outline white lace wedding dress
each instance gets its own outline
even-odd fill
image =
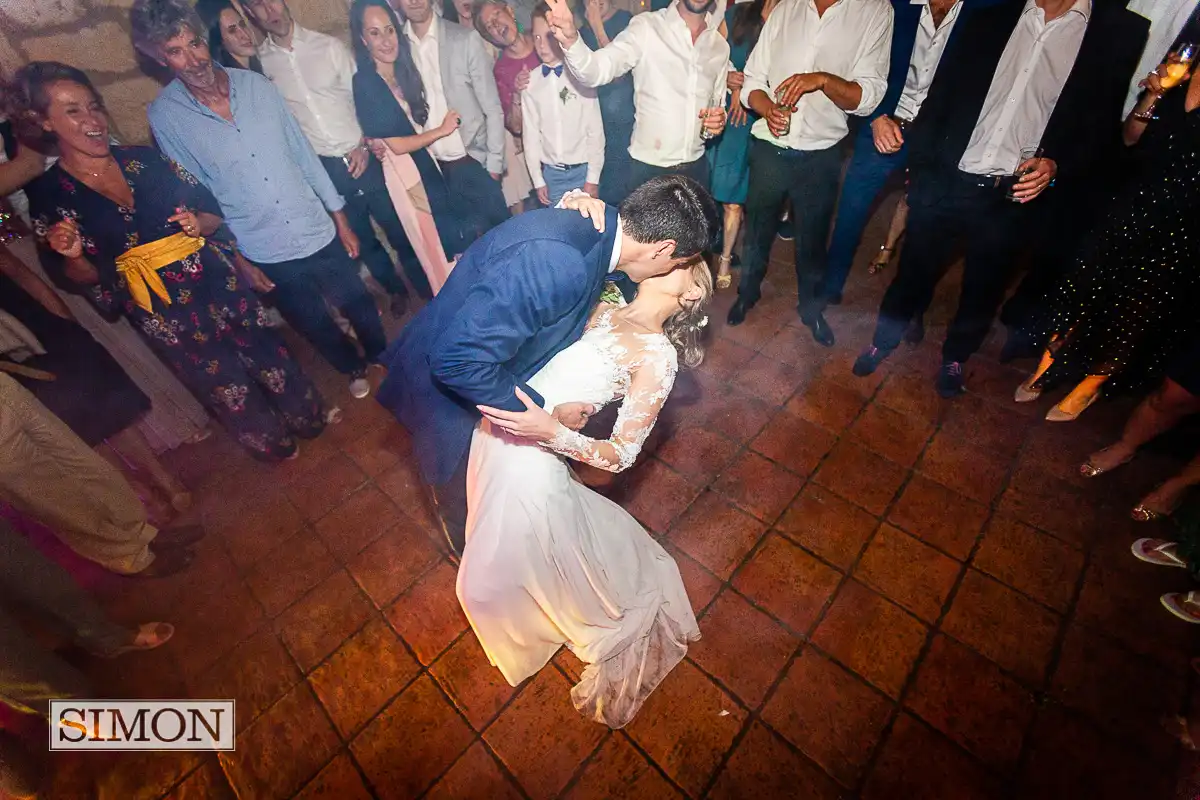
[[[627,330],[613,319],[613,306],[601,306],[581,339],[558,354],[528,383],[552,406],[577,400],[601,406],[623,396],[612,438],[598,441],[564,429],[545,447],[517,440],[483,420],[475,430],[469,461],[467,535],[456,587],[460,601],[489,659],[514,686],[539,671],[564,644],[588,666],[571,693],[574,706],[586,716],[617,729],[628,723],[657,685],[686,654],[688,642],[699,639],[698,625],[674,560],[624,509],[581,484],[567,464],[567,457],[615,472],[632,466],[671,389],[677,370],[677,353],[665,336]]]

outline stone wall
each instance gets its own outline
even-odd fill
[[[110,112],[114,133],[125,143],[147,143],[150,137],[144,109],[160,88],[160,82],[149,75],[130,44],[128,12],[134,0],[0,0],[0,68],[6,74],[31,60],[58,60],[85,70],[103,95]],[[347,38],[349,0],[289,0],[294,13],[303,26]]]

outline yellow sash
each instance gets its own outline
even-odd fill
[[[169,295],[157,271],[164,267],[181,260],[199,251],[205,243],[205,238],[189,236],[182,231],[168,237],[131,248],[116,259],[117,268],[125,278],[133,300],[139,307],[148,312],[152,311],[151,291],[167,305],[172,304]]]

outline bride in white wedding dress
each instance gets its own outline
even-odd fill
[[[489,408],[475,431],[469,456],[467,542],[457,578],[457,595],[489,659],[514,687],[539,671],[564,644],[587,665],[571,694],[574,705],[583,715],[616,729],[625,726],[668,672],[685,656],[688,643],[700,638],[697,623],[674,559],[624,509],[583,485],[566,463],[569,458],[617,473],[633,465],[673,385],[679,362],[695,367],[702,355],[698,342],[712,285],[707,265],[701,261],[640,283],[636,300],[624,306],[600,302],[580,340],[560,352],[528,382],[546,400],[546,408],[577,400],[599,407],[623,397],[612,436],[602,441],[571,431],[541,410],[518,415]],[[509,434],[509,430],[537,437],[541,444]]]

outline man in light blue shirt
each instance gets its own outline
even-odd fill
[[[189,5],[179,0],[137,0],[130,14],[135,47],[171,70],[175,76],[148,108],[149,123],[161,150],[198,178],[215,196],[243,255],[261,269],[272,285],[255,286],[267,290],[286,320],[308,339],[335,368],[351,377],[351,394],[364,398],[369,392],[365,369],[386,348],[386,338],[374,302],[357,274],[358,241],[343,211],[345,203],[284,101],[268,80],[250,70],[225,70],[211,61],[204,28]],[[345,336],[327,311],[326,301],[341,309],[355,331],[365,355]]]

